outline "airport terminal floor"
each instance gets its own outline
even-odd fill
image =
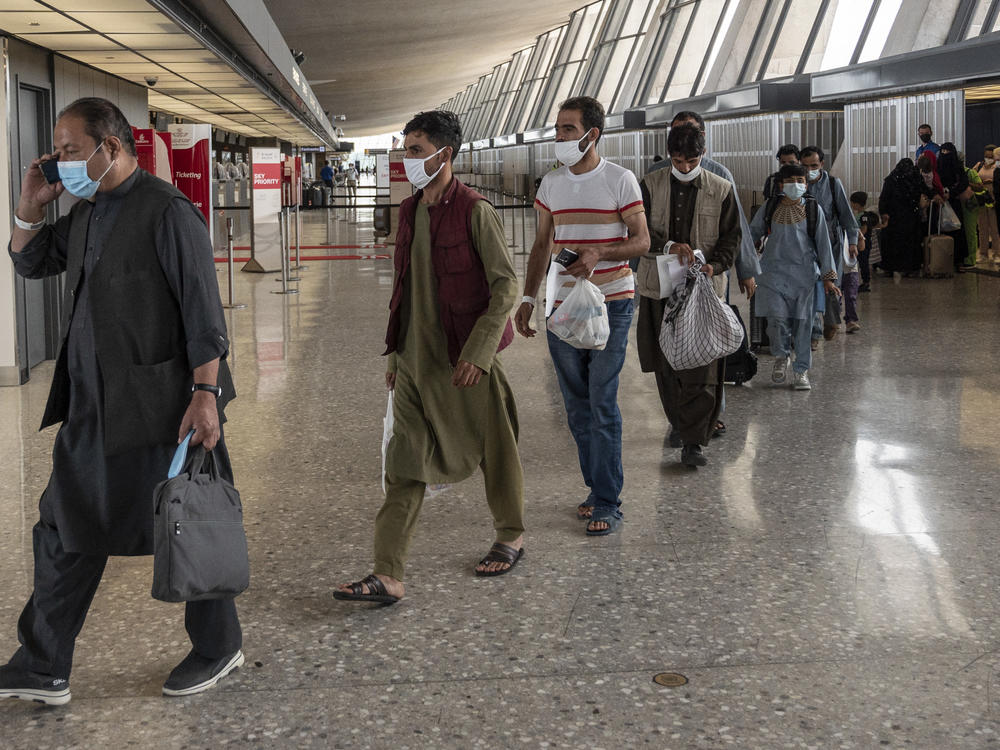
[[[381,502],[379,450],[385,404],[383,342],[392,271],[390,259],[309,261],[295,295],[277,295],[274,275],[237,274],[236,297],[249,307],[227,312],[238,397],[228,410],[227,439],[243,501],[252,562],[252,587],[238,599],[247,664],[212,690],[186,699],[160,696],[163,679],[188,650],[182,607],[150,599],[151,558],[112,558],[77,646],[71,703],[58,709],[12,700],[0,702],[0,745],[6,748],[185,748],[230,746],[352,748],[985,748],[1000,743],[1000,557],[995,553],[1000,524],[1000,369],[1000,278],[967,272],[951,280],[877,279],[861,300],[862,332],[823,343],[814,360],[811,393],[771,385],[769,356],[749,386],[727,389],[726,434],[707,448],[708,467],[688,470],[664,444],[666,426],[652,376],[640,373],[632,339],[618,397],[624,417],[625,525],[609,538],[587,538],[574,508],[586,495],[545,339],[519,339],[502,355],[519,407],[527,509],[526,555],[509,576],[475,579],[472,568],[494,540],[480,474],[426,501],[408,567],[407,597],[391,608],[334,601],[333,587],[371,572],[373,520]],[[16,618],[32,588],[31,530],[49,470],[53,431],[37,432],[52,367],[47,362],[24,387],[0,389],[2,465],[0,469],[0,658],[14,652]],[[336,220],[342,244],[369,243],[370,213]],[[681,674],[687,683],[672,688],[653,682],[658,673]],[[306,214],[307,236],[325,220]]]

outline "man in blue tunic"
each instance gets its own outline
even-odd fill
[[[794,350],[792,386],[797,390],[811,390],[808,374],[811,364],[811,331],[817,280],[823,279],[824,290],[836,294],[836,276],[824,212],[812,199],[806,197],[807,169],[797,164],[782,166],[777,175],[776,194],[758,210],[751,224],[752,239],[755,243],[766,237],[761,266],[756,304],[758,315],[767,318],[771,350],[775,358],[771,381],[777,384],[785,384],[790,353]]]
[[[233,479],[221,428],[224,405],[235,396],[226,358],[228,342],[208,231],[201,213],[176,188],[138,168],[131,129],[124,115],[108,100],[87,97],[70,104],[60,115],[54,130],[54,153],[33,161],[23,177],[9,251],[17,273],[32,279],[66,272],[62,343],[42,427],[63,423],[55,437],[51,476],[39,504],[39,520],[33,530],[34,590],[17,623],[20,646],[8,664],[0,667],[0,695],[58,705],[70,701],[69,679],[75,643],[110,555],[147,555],[153,552],[153,487],[165,477],[180,436],[194,428],[192,443],[213,451],[221,476]],[[242,634],[233,599],[187,602],[184,624],[194,647],[163,684],[165,696],[188,695],[206,690],[243,663]],[[46,223],[47,206],[65,191],[82,199],[53,224]],[[58,159],[56,180],[46,179],[41,163]]]
[[[807,195],[816,200],[824,215],[829,234],[835,269],[839,278],[843,278],[844,259],[844,235],[847,235],[848,254],[852,260],[858,257],[858,226],[846,192],[842,183],[825,169],[825,154],[819,146],[807,146],[800,151],[800,163],[808,170],[807,181]],[[836,336],[839,314],[835,316],[828,309],[825,318],[819,313],[813,327],[812,338],[814,343],[825,337],[828,341]]]

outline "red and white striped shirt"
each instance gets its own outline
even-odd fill
[[[624,241],[628,234],[625,217],[644,211],[639,183],[631,171],[602,158],[596,169],[577,176],[564,166],[547,174],[543,179],[537,193],[535,203],[536,209],[550,213],[554,224],[554,256],[564,247],[573,250],[575,245],[610,243]],[[627,261],[598,261],[591,280],[600,288],[607,301],[634,298],[634,279]],[[576,281],[570,275],[560,275],[561,285],[557,294],[556,304],[560,304]]]

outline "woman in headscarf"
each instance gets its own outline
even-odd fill
[[[958,218],[963,218],[963,202],[972,196],[967,173],[958,156],[957,149],[952,142],[944,142],[941,147],[937,162],[937,172],[944,190],[944,197]],[[957,271],[961,270],[968,254],[968,244],[964,226],[954,230],[943,233],[953,238],[954,245],[954,266]]]
[[[882,257],[879,267],[888,274],[897,273],[914,273],[920,270],[922,263],[922,255],[920,221],[920,203],[922,180],[911,159],[903,158],[885,179],[879,199],[878,207],[883,226],[880,237],[880,245]]]

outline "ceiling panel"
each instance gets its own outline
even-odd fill
[[[51,4],[61,9],[69,12],[84,11],[103,11],[121,13],[150,11],[153,7],[145,0],[50,0]]]
[[[110,63],[148,63],[148,60],[134,52],[122,49],[117,50],[97,51],[69,51],[63,52],[66,56],[96,67],[106,65]]]
[[[235,75],[241,78],[229,65],[221,62],[183,62],[171,61],[169,66],[174,72],[181,73],[205,73],[231,75]]]
[[[136,12],[130,13],[108,12],[77,12],[70,15],[81,23],[104,33],[125,34],[165,33],[178,34],[185,34],[182,30],[168,18],[157,12]]]
[[[162,63],[183,62],[218,62],[219,58],[214,54],[204,49],[146,49],[143,54],[153,61]]]
[[[32,34],[19,34],[25,40],[46,48],[61,52],[71,50],[101,50],[105,49],[114,50],[120,49],[121,45],[95,33],[74,33]]]
[[[140,51],[162,49],[160,50],[189,49],[201,49],[200,43],[194,38],[182,33],[170,33],[158,34],[154,33],[120,34],[108,34],[124,46]]]
[[[87,31],[84,27],[63,15],[59,13],[48,11],[0,11],[0,28],[13,34],[44,33],[78,31]]]
[[[39,3],[32,0],[0,0],[0,11],[45,11],[49,9]]]

